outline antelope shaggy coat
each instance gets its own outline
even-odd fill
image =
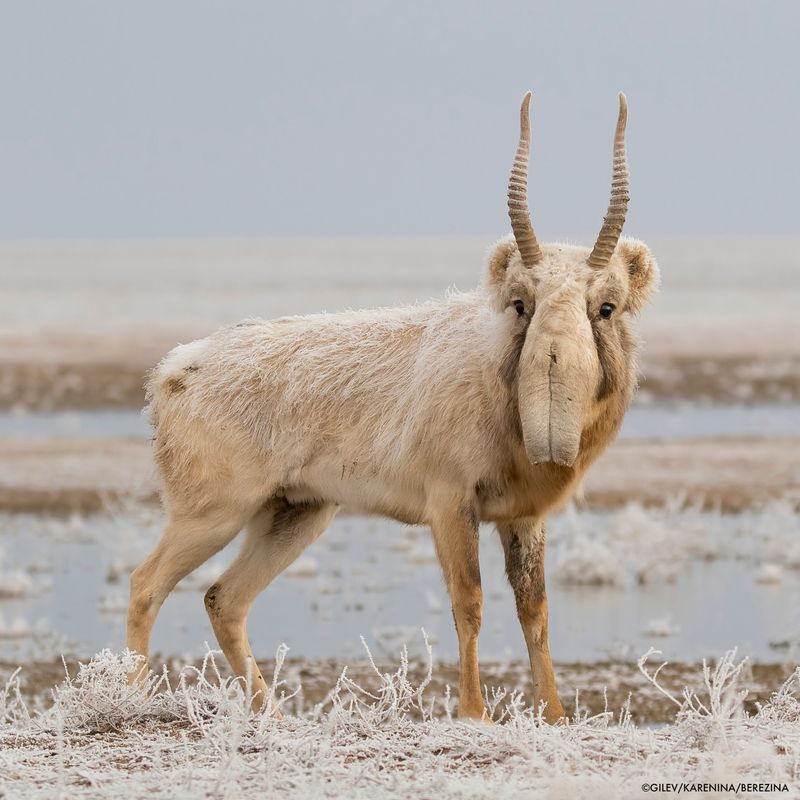
[[[160,606],[177,582],[247,528],[241,552],[204,598],[216,636],[234,671],[251,683],[254,707],[277,712],[254,660],[246,632],[247,613],[256,596],[324,531],[339,508],[430,526],[452,604],[461,661],[459,714],[466,717],[485,717],[476,652],[482,602],[478,547],[479,522],[496,523],[531,664],[535,697],[549,722],[563,717],[549,653],[544,569],[545,517],[561,503],[617,432],[636,385],[636,339],[630,322],[657,284],[657,267],[646,245],[620,236],[628,202],[628,173],[624,137],[628,106],[620,94],[610,206],[594,248],[538,244],[527,207],[530,92],[522,103],[519,143],[509,185],[508,204],[513,233],[491,247],[481,288],[415,306],[248,321],[223,329],[205,339],[175,348],[154,370],[148,384],[149,407],[168,523],[157,549],[132,573],[128,647],[147,657],[151,629]]]

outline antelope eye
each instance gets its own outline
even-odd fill
[[[600,315],[603,319],[609,319],[612,315],[616,307],[613,303],[603,303],[600,307],[599,311]]]
[[[518,315],[521,316],[525,313],[525,307],[523,301],[519,300],[515,300],[513,303],[514,306]]]

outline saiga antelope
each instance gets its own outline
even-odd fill
[[[250,674],[257,707],[269,690],[254,661],[246,630],[247,613],[256,596],[323,532],[340,508],[430,527],[453,609],[460,654],[459,715],[483,718],[477,644],[483,610],[477,534],[481,521],[497,525],[533,674],[533,699],[550,722],[563,716],[550,656],[544,571],[545,517],[560,504],[617,432],[636,385],[636,337],[630,322],[657,285],[658,269],[648,248],[639,241],[620,238],[628,204],[629,181],[624,137],[628,107],[620,94],[610,206],[593,249],[562,244],[538,245],[526,202],[530,139],[528,92],[521,106],[519,142],[507,192],[512,232],[490,250],[480,289],[409,307],[244,321],[171,351],[153,371],[148,382],[149,410],[168,523],[160,543],[132,575],[127,647],[147,657],[151,631],[158,609],[177,583],[247,528],[241,552],[204,597],[216,637],[237,676]]]

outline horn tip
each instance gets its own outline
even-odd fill
[[[618,96],[619,100],[620,108],[627,110],[627,100],[626,96],[623,92],[619,92]]]

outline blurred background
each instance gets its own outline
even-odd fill
[[[518,133],[518,107],[525,90],[533,89],[533,149],[529,194],[537,236],[592,245],[607,206],[617,91],[628,94],[632,199],[625,233],[647,240],[661,265],[663,289],[643,315],[642,387],[620,438],[593,470],[576,504],[551,522],[548,560],[552,649],[557,662],[627,664],[654,643],[677,661],[689,662],[736,645],[761,664],[790,664],[800,648],[800,324],[799,83],[800,6],[793,2],[260,3],[193,2],[6,2],[0,32],[0,175],[0,658],[9,664],[123,646],[128,573],[152,547],[162,527],[141,406],[143,375],[170,348],[240,319],[409,302],[477,285],[488,245],[508,231],[504,193]],[[258,657],[271,655],[283,640],[302,658],[342,660],[360,651],[360,634],[389,658],[424,625],[444,662],[458,654],[447,602],[426,530],[344,515],[255,605],[250,627]],[[191,578],[165,603],[153,644],[163,655],[195,657],[212,638],[201,595],[232,556],[227,550]],[[481,646],[485,660],[522,663],[524,650],[495,537],[488,527],[482,540],[486,607]]]

